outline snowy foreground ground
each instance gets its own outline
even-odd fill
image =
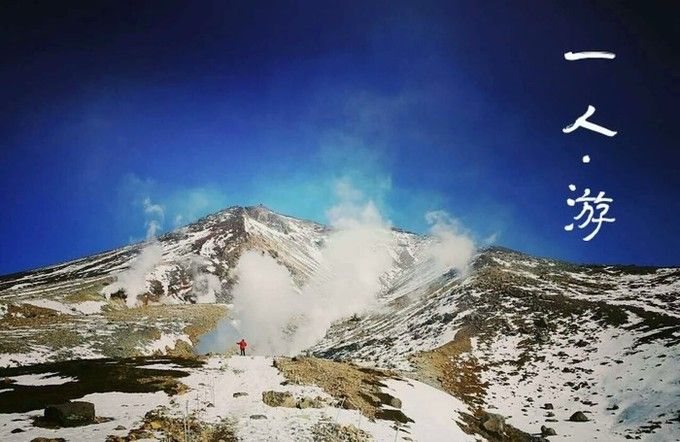
[[[397,431],[393,421],[379,420],[371,422],[357,410],[349,410],[332,405],[321,408],[305,408],[270,407],[262,401],[262,392],[270,390],[291,393],[297,397],[322,397],[333,403],[337,403],[319,387],[288,384],[273,364],[272,358],[257,356],[233,357],[211,357],[202,368],[181,368],[189,372],[190,376],[180,379],[191,389],[184,394],[171,397],[162,392],[148,393],[121,393],[115,392],[90,394],[78,399],[95,403],[96,415],[113,419],[107,422],[74,428],[50,429],[34,427],[32,423],[35,417],[42,415],[42,410],[26,413],[0,414],[0,440],[29,441],[37,437],[63,438],[67,440],[90,441],[104,440],[108,435],[126,436],[129,430],[138,426],[147,412],[162,406],[168,407],[169,413],[181,418],[188,412],[194,413],[204,422],[222,422],[226,419],[232,422],[237,438],[244,441],[271,441],[314,440],[311,430],[314,425],[323,421],[345,425],[352,425],[368,433],[377,441],[413,440],[418,441],[456,441],[479,440],[464,433],[457,424],[458,412],[468,410],[462,402],[445,393],[415,380],[387,380],[385,392],[402,400],[401,410],[415,422],[400,426],[401,431]],[[18,376],[15,381],[27,385],[44,385],[71,382],[75,379],[56,376]],[[153,368],[179,368],[168,364],[155,364]],[[17,427],[25,431],[12,434]],[[233,393],[248,393],[235,398]],[[266,419],[252,417],[264,414]]]

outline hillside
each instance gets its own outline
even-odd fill
[[[406,405],[405,397],[422,399],[431,393],[441,405],[453,401],[449,413],[458,428],[473,438],[495,440],[529,440],[545,426],[557,433],[550,440],[676,440],[680,430],[680,302],[680,269],[625,266],[584,266],[530,256],[494,246],[477,252],[465,272],[435,266],[427,250],[435,239],[392,229],[383,244],[392,262],[380,276],[375,305],[335,321],[323,338],[304,351],[297,368],[279,364],[279,369],[301,384],[321,388],[318,395],[352,396],[351,384],[329,382],[311,369],[326,361],[340,364],[326,370],[383,370],[386,385],[366,394],[380,398],[380,388],[400,390],[397,379],[407,379],[418,392],[404,392],[402,412],[411,418],[419,414],[418,407]],[[50,267],[0,278],[0,366],[23,366],[40,362],[162,354],[192,356],[201,337],[231,315],[237,265],[243,253],[256,250],[285,268],[298,291],[319,273],[333,228],[281,215],[259,206],[246,208],[232,207],[151,241]],[[396,431],[380,424],[379,409],[391,410],[377,398],[370,409],[355,402],[352,409],[377,422],[366,437],[392,441]],[[401,436],[428,441],[422,416]],[[508,425],[500,431],[484,425],[490,411],[505,417]],[[255,425],[241,415],[235,424],[241,439],[247,439],[243,425]],[[277,432],[274,420],[257,423],[258,431]],[[587,421],[575,422],[568,419],[580,411]],[[310,428],[303,426],[301,439],[311,437]],[[260,358],[256,364],[262,371],[267,364]],[[129,287],[141,287],[136,296]],[[231,359],[225,364],[245,364]]]

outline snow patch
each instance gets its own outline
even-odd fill
[[[140,349],[141,353],[145,355],[152,355],[157,352],[164,354],[169,350],[173,350],[175,347],[178,341],[183,341],[192,346],[193,344],[188,335],[183,333],[162,333],[160,338],[151,342]]]
[[[470,413],[468,407],[460,400],[428,385],[414,380],[402,380],[390,379],[385,382],[387,386],[384,391],[401,400],[402,404],[401,410],[408,417],[415,421],[406,425],[408,429],[410,439],[406,439],[404,435],[400,433],[401,438],[393,440],[409,440],[425,442],[474,441],[478,439],[465,433],[457,423],[460,412]]]
[[[46,373],[42,374],[32,374],[13,376],[8,379],[16,385],[31,386],[60,385],[71,382],[76,382],[77,378],[65,376],[61,376],[57,373]]]

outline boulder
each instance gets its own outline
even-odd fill
[[[260,414],[250,415],[250,419],[259,420],[263,419],[267,419],[268,418],[264,415]]]
[[[554,408],[552,403],[545,403],[543,408],[547,410],[552,410]]]
[[[297,404],[295,398],[291,393],[287,392],[266,391],[262,393],[262,399],[264,403],[270,406],[275,407],[282,407],[295,408]]]
[[[502,435],[504,432],[505,426],[504,417],[500,415],[492,413],[486,413],[481,417],[481,422],[482,426],[485,430],[495,434]]]
[[[551,427],[541,426],[541,435],[545,437],[548,436],[553,436],[557,435],[556,431],[552,428]]]
[[[376,393],[376,395],[379,400],[379,404],[382,404],[390,406],[396,408],[401,408],[402,406],[402,401],[398,398],[386,393]]]
[[[236,398],[241,397],[248,396],[248,393],[244,392],[235,392],[234,394],[233,392],[233,397]]]
[[[444,324],[451,322],[454,318],[455,320],[456,314],[454,313],[446,313],[442,315],[441,322],[446,323]]]
[[[543,317],[541,317],[537,319],[534,321],[535,326],[541,328],[547,328],[549,325],[548,321]]]
[[[537,340],[541,343],[549,343],[550,341],[550,336],[547,332],[541,331],[536,335]]]
[[[320,397],[312,398],[306,397],[302,397],[297,403],[297,408],[303,409],[308,408],[321,408],[327,405],[325,401]]]
[[[37,437],[33,439],[32,438],[31,442],[66,442],[66,439],[62,438],[51,438],[41,437]]]
[[[304,397],[297,402],[297,408],[303,409],[310,408],[314,408],[314,400],[310,398],[306,397]]]
[[[44,413],[44,417],[46,421],[63,426],[74,426],[86,424],[94,422],[95,418],[95,408],[93,403],[82,401],[74,401],[56,405],[51,405],[45,408]]]
[[[585,422],[589,421],[588,417],[582,412],[578,411],[571,415],[571,416],[568,421],[577,422]]]
[[[323,422],[323,421],[316,424],[312,427],[312,437],[314,441],[336,441],[359,442],[365,442],[373,439],[369,434],[353,425],[343,425],[331,422]],[[404,436],[403,440],[412,440],[409,438]]]
[[[125,301],[127,298],[127,293],[126,295],[124,288],[123,290],[122,288],[117,291],[111,294],[110,297],[112,299],[119,299]]]

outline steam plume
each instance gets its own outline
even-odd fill
[[[239,280],[234,290],[234,311],[238,321],[236,325],[243,334],[249,336],[257,350],[263,353],[294,354],[320,340],[334,321],[358,312],[362,312],[374,306],[380,289],[380,278],[389,268],[392,262],[390,251],[393,239],[388,222],[384,221],[372,200],[364,201],[363,195],[347,183],[342,181],[337,185],[336,192],[340,200],[339,204],[329,209],[327,214],[335,230],[328,238],[323,249],[320,268],[300,291],[294,287],[288,270],[266,254],[247,251],[241,258],[236,270]]]
[[[138,305],[138,296],[148,292],[146,275],[151,272],[162,259],[163,249],[156,239],[157,232],[162,228],[162,223],[164,219],[164,210],[162,206],[151,202],[150,198],[146,197],[142,202],[144,213],[147,218],[145,223],[146,229],[146,236],[147,242],[142,249],[140,253],[132,262],[130,267],[116,276],[116,281],[102,290],[102,293],[108,298],[115,293],[123,290],[126,296],[126,305],[129,307],[134,307]]]
[[[206,267],[211,264],[210,260],[200,255],[192,254],[187,259],[185,264],[188,268],[189,273],[192,281],[192,286],[189,294],[191,299],[197,303],[215,303],[217,294],[221,293],[222,287],[219,278],[215,275],[206,271]]]
[[[441,210],[427,212],[425,216],[426,221],[430,224],[430,234],[434,239],[427,251],[438,271],[445,272],[451,269],[455,269],[461,273],[467,273],[469,263],[475,251],[475,245],[472,239],[463,229],[460,223],[446,212]]]

